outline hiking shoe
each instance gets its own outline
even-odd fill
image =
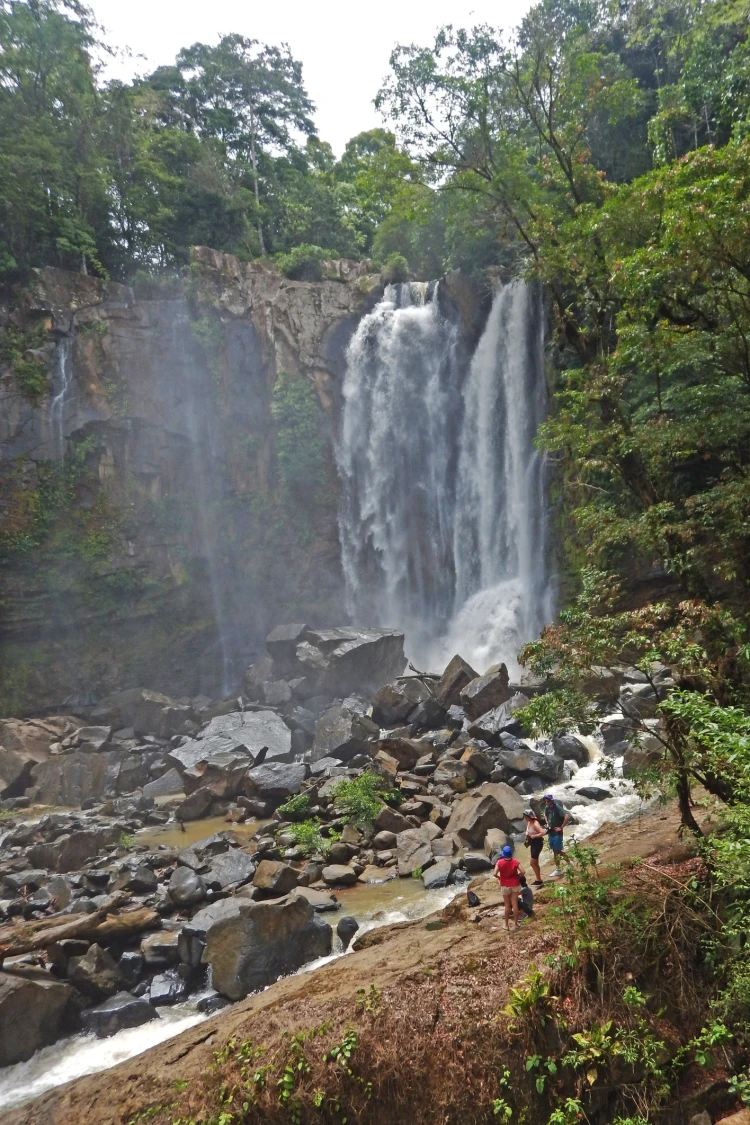
[[[550,879],[556,879],[562,877],[562,872],[558,870],[554,870],[548,877],[548,881]]]
[[[535,880],[532,885],[535,887],[540,887],[544,886],[544,882],[540,880]]]

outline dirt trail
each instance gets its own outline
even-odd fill
[[[362,948],[313,972],[285,979],[192,1029],[109,1070],[77,1080],[49,1092],[33,1102],[0,1115],[0,1125],[122,1125],[138,1112],[173,1095],[175,1081],[196,1077],[211,1063],[214,1051],[235,1035],[252,1038],[256,1028],[299,1028],[342,1005],[351,1005],[358,989],[403,990],[406,983],[428,979],[437,965],[443,980],[458,981],[468,996],[478,995],[482,1003],[465,1013],[480,1018],[500,1009],[509,984],[520,978],[531,961],[541,959],[556,941],[544,922],[546,892],[538,895],[538,918],[510,936],[504,930],[500,895],[494,880],[482,879],[479,891],[483,906],[471,912],[462,895],[439,916],[370,931],[359,941]],[[683,847],[678,838],[679,819],[675,807],[650,809],[622,825],[605,824],[586,842],[597,847],[604,862],[620,862],[669,850],[679,852]],[[470,979],[474,964],[491,965],[492,972],[480,982]]]

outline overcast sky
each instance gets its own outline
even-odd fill
[[[173,61],[179,49],[198,41],[215,43],[220,35],[235,32],[275,45],[287,41],[294,56],[302,61],[305,84],[317,108],[315,117],[321,138],[331,143],[338,156],[351,135],[383,123],[371,103],[388,69],[389,52],[397,42],[428,44],[436,28],[449,22],[458,27],[482,23],[509,29],[516,25],[530,5],[529,0],[393,0],[365,3],[346,0],[198,0],[86,0],[104,30],[107,44],[133,52],[107,62],[105,76],[127,79]]]

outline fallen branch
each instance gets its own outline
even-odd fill
[[[158,923],[159,917],[156,912],[146,908],[119,915],[112,913],[129,901],[129,895],[118,893],[110,896],[100,909],[89,914],[67,915],[59,914],[33,922],[22,922],[0,929],[0,966],[6,957],[19,955],[45,948],[60,941],[71,938],[110,937],[128,934]],[[158,921],[145,922],[147,917]]]

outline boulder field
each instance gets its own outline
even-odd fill
[[[255,992],[335,948],[327,913],[341,909],[335,890],[407,877],[420,878],[427,890],[462,884],[491,867],[499,848],[521,838],[524,808],[552,783],[564,784],[577,805],[608,795],[596,786],[575,788],[574,775],[589,753],[573,735],[530,742],[517,714],[544,685],[534,681],[512,683],[502,663],[479,674],[457,655],[441,675],[404,675],[403,637],[388,630],[319,629],[295,624],[274,629],[267,639],[268,657],[248,668],[243,696],[227,700],[175,700],[144,689],[127,690],[99,701],[80,713],[0,723],[0,778],[3,783],[0,828],[0,1066],[24,1060],[61,1036],[84,1028],[102,1037],[159,1017],[159,1010],[209,988],[199,1003],[209,1011]],[[226,826],[184,845],[140,842],[140,831],[204,819],[222,817]],[[632,740],[635,720],[623,708],[623,717],[602,727],[603,752],[656,755],[656,745]],[[620,687],[626,705],[642,716],[651,706],[634,671],[623,671]],[[369,796],[366,815],[346,804],[342,782]],[[352,940],[351,919],[341,919],[340,941]]]

